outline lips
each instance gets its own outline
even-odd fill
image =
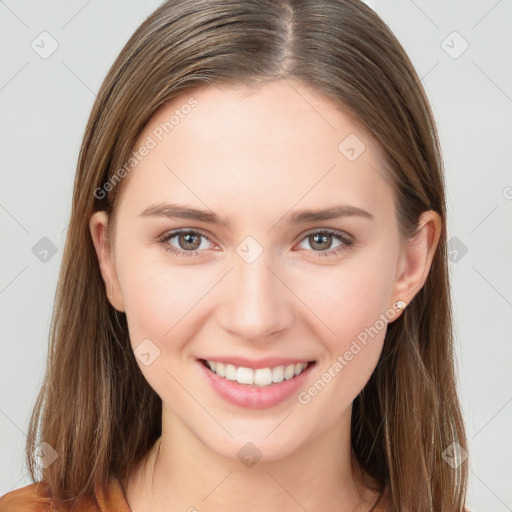
[[[281,358],[268,358],[256,361],[239,358],[226,358],[208,357],[208,359],[201,359],[197,360],[199,368],[203,376],[217,394],[226,401],[240,407],[260,409],[274,406],[286,400],[299,391],[315,366],[315,360]]]

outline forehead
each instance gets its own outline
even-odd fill
[[[390,203],[392,192],[383,176],[380,150],[374,140],[335,103],[320,93],[299,83],[281,80],[250,88],[243,86],[208,86],[185,91],[159,110],[148,123],[134,147],[140,156],[122,185],[124,190],[120,201],[142,210],[152,203],[166,201],[210,208],[240,215],[266,211],[275,215],[299,202],[302,208],[344,202],[363,208],[373,204]]]

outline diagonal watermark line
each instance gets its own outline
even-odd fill
[[[384,181],[390,186],[393,187],[394,185],[392,178],[387,174],[391,174],[390,173],[386,173],[382,168],[382,170],[376,167],[371,163],[368,163],[368,166]]]
[[[500,4],[502,0],[498,0],[480,19],[471,27],[472,30],[482,22],[495,8],[498,4]]]
[[[18,486],[24,479],[28,477],[28,474],[25,473],[11,488],[6,494],[18,488]]]
[[[180,322],[181,322],[184,317],[195,307],[199,304],[208,293],[210,293],[213,288],[235,267],[231,267],[217,282],[212,285],[210,289],[206,291],[202,297],[190,307],[188,311],[183,314],[181,318],[177,321],[175,323],[164,335],[164,337],[168,335],[175,326]]]
[[[439,61],[437,61],[431,68],[420,77],[419,78],[419,82],[423,82],[423,81],[431,72],[432,71],[439,65]],[[417,81],[416,83],[418,83]]]
[[[510,102],[512,102],[512,98],[511,98],[498,86],[496,82],[485,73],[474,61],[471,61],[474,66],[494,85]]]
[[[325,326],[331,333],[335,335],[336,333],[307,305],[290,287],[273,271],[270,267],[266,266],[268,270],[274,274],[287,289],[304,304],[304,306],[308,308]]]
[[[17,279],[28,267],[28,265],[27,265],[8,283],[1,291],[0,289],[0,294],[1,294]]]
[[[501,412],[511,401],[512,403],[512,398],[511,398],[482,426],[472,437],[472,439],[473,439],[485,429]]]
[[[507,509],[507,510],[512,511],[512,509],[496,494],[496,492],[487,485],[474,471],[471,471],[474,476],[494,495]]]
[[[290,497],[306,512],[308,512],[306,508],[286,489],[270,472],[266,470],[266,472]]]
[[[28,234],[29,232],[18,220],[14,215],[12,215],[0,202],[0,208],[2,208],[17,224]]]
[[[0,411],[15,427],[26,437],[27,437],[27,434],[11,419],[1,408]]]
[[[409,0],[411,4],[412,4],[428,19],[435,27],[439,29],[439,26],[423,11],[413,0]]]
[[[285,77],[283,80],[304,100],[311,108],[312,110],[316,112],[318,116],[322,118],[333,130],[335,130],[334,126],[332,126],[326,118],[322,116],[318,110],[297,90]]]
[[[1,91],[17,76],[29,63],[28,61],[9,79],[1,88],[0,86],[0,91]]]
[[[481,272],[480,272],[472,265],[473,270],[493,289],[508,305],[512,307],[512,303],[493,285],[485,278]]]
[[[29,27],[19,15],[15,12],[6,4],[4,0],[0,0],[0,4],[4,5],[26,28],[30,28]]]
[[[325,174],[304,193],[302,197],[298,199],[295,204],[286,211],[278,220],[267,232],[268,233],[274,229],[277,224],[300,202],[303,198],[313,190],[316,185],[328,175],[336,166],[336,164],[334,164]]]
[[[232,472],[231,470],[219,483],[220,484],[216,485],[212,491],[205,496],[202,500],[203,503],[219,486],[229,477]]]
[[[293,413],[295,409],[292,409],[289,414],[284,417],[286,418],[284,418],[264,437],[267,438],[284,422],[292,413]]]
[[[499,206],[500,205],[496,205],[478,224],[470,231],[470,234],[474,232],[492,213],[494,213]]]
[[[79,75],[78,75],[63,61],[61,61],[64,66],[83,84],[96,98],[96,93],[90,88],[88,84],[87,84],[81,79]]]
[[[229,436],[233,438],[234,436],[218,421],[199,400],[192,395],[164,366],[164,369],[175,381],[200,407],[223,429]]]
[[[199,201],[201,201],[210,212],[214,213],[212,209],[191,189],[176,173],[173,169],[172,169],[165,163],[164,162],[164,166],[178,178],[189,191],[196,196]],[[232,231],[223,221],[223,224],[228,230],[232,232]]]
[[[79,13],[93,0],[88,0],[70,19],[60,28],[63,29],[79,14]]]

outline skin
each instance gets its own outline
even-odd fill
[[[111,305],[126,313],[133,349],[148,338],[160,349],[160,355],[148,366],[138,363],[146,379],[163,401],[162,438],[123,486],[132,511],[227,511],[369,511],[378,494],[362,486],[358,472],[351,466],[350,429],[352,402],[367,382],[379,359],[385,335],[385,327],[305,406],[294,396],[271,408],[252,410],[226,403],[201,377],[196,359],[211,355],[256,358],[268,356],[297,357],[317,362],[303,390],[307,389],[349,349],[353,340],[391,308],[397,319],[400,314],[393,305],[400,299],[408,304],[425,282],[442,227],[439,216],[432,210],[421,215],[419,232],[405,243],[399,236],[393,192],[383,171],[380,148],[360,127],[323,95],[298,83],[275,81],[255,88],[218,86],[187,91],[157,112],[137,141],[138,148],[155,128],[193,95],[199,104],[124,178],[117,205],[115,229],[107,236],[109,219],[104,211],[92,215],[90,228]],[[140,215],[147,207],[166,202],[212,211],[224,219],[227,224],[212,224],[195,220]],[[321,208],[341,204],[360,208],[372,214],[372,219],[356,215],[295,225],[288,218],[296,210]],[[186,252],[178,237],[166,242],[158,241],[163,234],[179,228],[199,229],[204,235],[197,256],[177,256],[165,250],[166,243]],[[319,249],[307,232],[333,229],[350,235],[354,243],[333,254],[341,242],[329,237]],[[355,134],[367,147],[355,161],[349,161],[337,146],[350,134]],[[249,264],[235,252],[246,236],[252,236],[264,250],[256,260]],[[237,451],[251,441],[263,455],[250,469],[237,460]]]

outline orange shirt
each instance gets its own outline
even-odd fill
[[[59,512],[52,507],[52,501],[48,487],[44,482],[37,482],[12,491],[0,497],[0,512]],[[114,477],[112,477],[106,489],[98,488],[93,497],[89,497],[82,500],[79,506],[75,510],[77,512],[131,512],[123,489],[118,479]],[[380,507],[385,506],[386,496],[384,495],[374,506],[369,512],[386,512],[386,509]]]
[[[51,496],[47,485],[43,482],[37,482],[12,491],[6,494],[0,498],[0,512],[58,512],[58,510],[53,508]],[[79,507],[75,508],[76,512],[131,512],[125,496],[124,491],[118,479],[114,477],[112,477],[106,489],[98,488],[93,497],[89,497],[82,500]]]

